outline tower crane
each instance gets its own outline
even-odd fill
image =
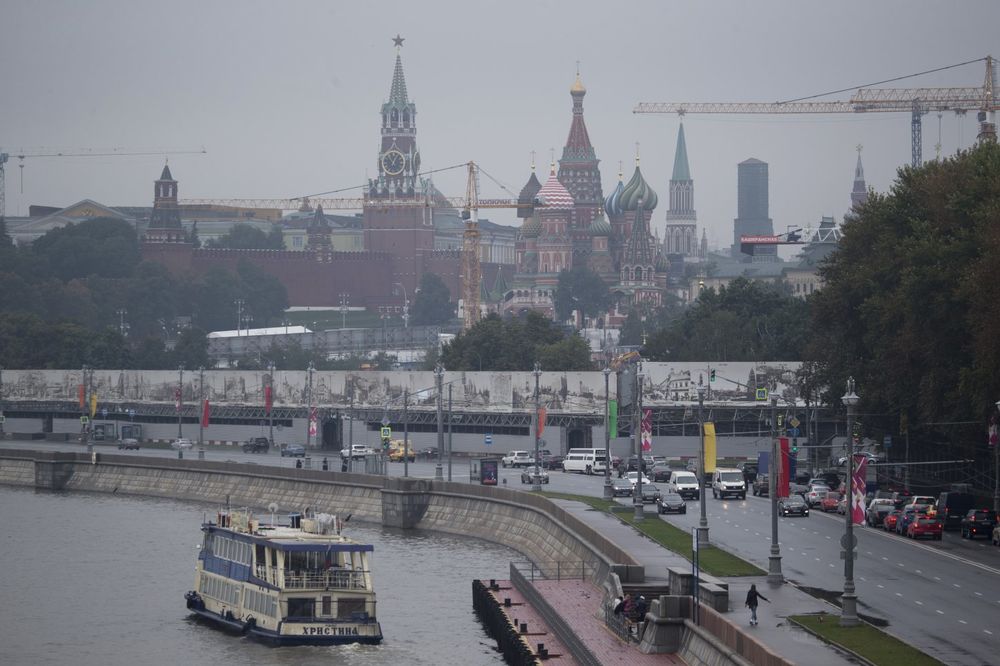
[[[929,112],[953,111],[959,115],[971,110],[977,111],[980,128],[978,136],[980,141],[996,141],[995,111],[999,108],[996,95],[996,75],[992,55],[972,62],[985,61],[985,75],[982,87],[932,88],[858,88],[848,101],[795,101],[767,103],[740,102],[702,103],[671,102],[665,103],[641,102],[634,107],[633,113],[640,114],[692,113],[707,114],[816,114],[839,113],[911,112],[911,164],[918,168],[922,162],[922,116]]]
[[[23,170],[25,158],[94,157],[147,156],[165,156],[187,154],[203,154],[208,152],[203,147],[199,150],[134,151],[118,150],[90,151],[86,150],[62,152],[58,151],[45,153],[27,153],[23,152],[13,155],[7,152],[0,151],[0,220],[5,219],[5,208],[6,188],[5,179],[6,165],[10,157],[16,157],[19,161],[19,167]]]

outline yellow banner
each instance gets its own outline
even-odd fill
[[[90,415],[92,419],[96,412],[98,399],[96,393],[91,393],[90,398]]]
[[[716,469],[717,458],[716,439],[716,434],[713,422],[707,422],[703,424],[704,432],[705,462],[705,473],[713,473]]]

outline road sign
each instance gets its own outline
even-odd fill
[[[384,425],[381,429],[381,438],[385,440],[391,439],[392,432],[390,427]]]
[[[86,425],[89,423],[89,417],[85,416],[81,416],[80,419],[81,424]]]
[[[768,388],[757,388],[755,392],[755,397],[756,401],[768,401]]]
[[[883,447],[887,449],[892,447],[892,436],[888,434],[887,434],[885,435],[884,436],[883,443]]]
[[[852,548],[856,548],[858,539],[856,535],[852,533],[851,535],[851,541],[848,541],[848,535],[844,533],[841,537],[840,542],[841,547],[845,549]]]
[[[796,437],[800,436],[800,429],[797,427],[790,427],[792,428],[788,428],[787,432],[788,436],[792,437]]]
[[[488,446],[492,445],[493,441],[492,434],[490,433],[486,433],[484,439],[484,443],[487,447]]]
[[[800,421],[797,417],[793,416],[789,421],[789,425],[790,424],[792,428],[798,428],[801,422]]]

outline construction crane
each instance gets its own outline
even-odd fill
[[[468,203],[468,197],[441,197],[417,199],[379,199],[359,197],[335,198],[311,197],[296,197],[292,198],[198,198],[180,199],[179,204],[187,206],[224,206],[236,208],[270,209],[287,211],[292,210],[309,210],[317,206],[322,206],[324,210],[362,210],[366,208],[389,208],[417,206],[431,208],[445,208],[449,207],[464,210]],[[506,208],[529,207],[518,203],[516,199],[497,198],[499,199],[479,199],[478,208]]]
[[[465,206],[462,212],[462,217],[465,223],[463,235],[462,268],[462,283],[464,314],[462,327],[466,330],[471,328],[479,321],[480,313],[481,274],[478,217],[479,202],[478,197],[478,168],[471,160],[468,164],[468,175]]]
[[[0,220],[5,219],[5,205],[6,191],[5,174],[6,170],[5,166],[10,157],[16,157],[19,161],[18,165],[21,170],[23,179],[24,159],[29,158],[96,157],[149,156],[164,156],[188,154],[203,154],[208,153],[204,147],[198,150],[133,151],[123,150],[108,150],[98,151],[82,150],[73,152],[69,151],[62,152],[58,151],[45,153],[27,153],[23,152],[13,155],[9,153],[0,151]]]
[[[689,113],[708,114],[799,114],[911,112],[911,164],[918,168],[922,163],[922,116],[929,112],[953,111],[958,114],[977,110],[980,125],[979,140],[996,140],[995,112],[998,108],[994,64],[992,55],[971,62],[985,61],[985,75],[982,87],[936,88],[859,88],[848,101],[795,101],[768,103],[736,102],[712,103],[691,103],[679,102],[659,103],[641,102],[634,107],[633,113],[674,114],[684,115]]]

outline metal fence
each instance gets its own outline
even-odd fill
[[[586,580],[595,581],[598,575],[604,568],[600,562],[581,561],[544,561],[537,563],[529,561],[517,561],[511,562],[511,566],[516,569],[528,580],[532,582],[536,580]]]

